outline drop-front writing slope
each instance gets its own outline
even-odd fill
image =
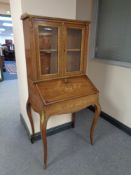
[[[22,17],[24,30],[25,46],[26,55],[27,71],[28,84],[29,96],[27,103],[27,111],[31,125],[32,129],[32,137],[31,141],[34,142],[34,126],[31,111],[31,107],[40,114],[40,125],[43,144],[44,156],[44,163],[45,169],[47,166],[47,147],[46,128],[49,117],[53,117],[54,115],[68,113],[72,113],[72,126],[75,127],[75,112],[85,108],[91,105],[95,105],[96,109],[90,131],[90,140],[93,145],[93,138],[94,130],[98,118],[100,113],[99,97],[99,93],[98,91],[89,79],[86,74],[87,56],[87,47],[89,28],[89,22],[85,21],[63,19],[57,18],[45,17],[29,15],[23,15]]]

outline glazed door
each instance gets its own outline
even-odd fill
[[[38,75],[39,79],[44,79],[42,78],[48,79],[59,76],[60,72],[61,72],[60,67],[60,58],[61,52],[60,48],[61,36],[61,26],[59,23],[47,22],[39,22],[37,23],[36,24],[36,38],[37,43],[36,43],[38,48],[37,55],[38,60],[37,58]]]
[[[67,75],[73,75],[82,74],[84,71],[84,56],[85,44],[85,40],[84,35],[87,36],[85,35],[86,29],[85,31],[85,26],[83,26],[72,24],[65,24],[65,42],[64,57],[65,67],[64,74]]]

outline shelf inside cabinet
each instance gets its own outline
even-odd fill
[[[39,36],[52,36],[52,33],[39,33]]]
[[[82,50],[80,49],[67,49],[67,52],[80,52]]]
[[[50,53],[59,51],[56,49],[41,49],[40,52]]]

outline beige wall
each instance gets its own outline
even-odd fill
[[[22,0],[22,8],[23,12],[27,12],[32,14],[48,16],[55,17],[59,17],[75,19],[76,17],[76,0],[38,0],[36,3],[36,0]]]
[[[16,57],[16,62],[18,77],[19,92],[20,102],[20,111],[25,119],[26,123],[27,121],[27,126],[29,122],[28,121],[25,107],[26,101],[28,95],[27,88],[26,68],[25,59],[24,42],[23,31],[22,20],[21,22],[20,17],[22,13],[21,0],[10,0],[10,4],[11,12],[13,23],[14,38]]]
[[[91,13],[92,7],[91,9],[92,4],[92,0],[76,0],[76,15],[77,19],[88,20],[90,21],[91,19]]]
[[[25,53],[24,48],[24,44],[23,29],[22,22],[20,19],[21,14],[25,13],[31,13],[31,14],[47,16],[58,17],[68,18],[75,19],[76,15],[76,0],[38,0],[40,1],[32,0],[10,0],[11,12],[13,20],[14,32],[14,40],[16,48],[16,61],[18,73],[19,94],[20,98],[20,109],[21,113],[23,116],[28,127],[30,132],[31,132],[30,124],[27,116],[26,109],[26,103],[28,95],[27,85],[26,70]],[[71,121],[71,115],[69,114],[65,114],[67,115],[63,115],[63,117],[57,116],[53,118],[50,119],[48,123],[48,128],[62,124]],[[33,113],[33,117],[35,122],[35,131],[38,132],[40,131],[39,126],[39,117],[35,117],[39,114]]]
[[[100,101],[102,108],[103,111],[112,116],[129,127],[131,127],[131,102],[131,69],[126,68],[102,63],[98,61],[91,61],[89,67],[89,75],[100,91]]]
[[[102,110],[116,119],[129,127],[131,127],[131,77],[131,69],[126,68],[118,66],[106,64],[101,61],[97,61],[93,60],[89,62],[89,66],[88,74],[91,79],[98,88],[100,91],[100,103],[102,107]],[[92,4],[92,0],[84,0],[83,2],[84,2],[81,8],[77,8],[77,16],[78,18],[91,20],[91,14],[88,14],[89,11],[91,13]],[[85,8],[86,5],[87,7],[87,13],[82,13]],[[77,2],[81,2],[80,0],[77,0]],[[76,4],[79,5],[79,4],[80,3]]]
[[[10,7],[8,3],[6,3],[0,2],[0,14],[7,14],[7,10],[8,12],[10,9]]]

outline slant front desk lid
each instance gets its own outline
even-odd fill
[[[76,98],[92,95],[98,93],[98,91],[92,83],[88,78],[86,75],[82,75],[84,76],[72,77],[60,79],[56,79],[47,81],[37,82],[36,85],[40,94],[40,95],[43,100],[45,104],[46,105],[62,101],[69,100]]]

